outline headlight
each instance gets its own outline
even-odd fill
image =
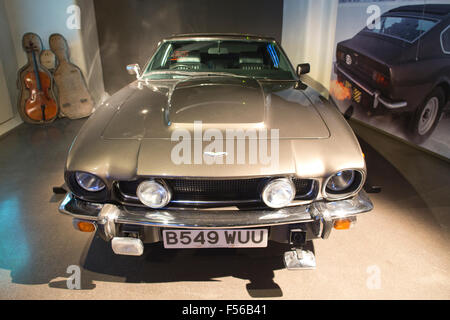
[[[332,191],[333,192],[340,192],[345,190],[350,187],[353,183],[355,179],[355,171],[353,170],[347,170],[343,171],[340,171],[330,178],[327,184],[327,189]]]
[[[296,193],[295,187],[291,180],[284,178],[276,179],[269,182],[267,184],[264,188],[262,194],[262,199],[266,205],[272,208],[281,208],[286,206],[290,204],[294,198]]]
[[[88,173],[80,172],[76,172],[75,175],[76,180],[79,186],[83,188],[85,190],[91,192],[97,192],[101,191],[105,189],[105,185],[102,180],[94,175]]]
[[[147,206],[156,209],[164,207],[170,202],[171,198],[171,193],[169,189],[164,185],[154,180],[143,181],[138,187],[137,190],[137,195],[141,202]]]
[[[323,190],[323,194],[326,199],[331,200],[338,200],[347,198],[352,196],[359,192],[363,186],[365,181],[365,172],[361,170],[343,170],[338,172],[329,178],[324,185]]]

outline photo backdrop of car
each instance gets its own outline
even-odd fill
[[[450,120],[448,115],[450,107],[450,1],[443,1],[430,4],[422,1],[368,2],[348,3],[342,0],[339,7],[336,35],[336,46],[334,70],[332,81],[331,92],[343,113],[351,107],[355,118],[449,158],[450,158]],[[374,15],[377,10],[381,13],[381,17]],[[349,15],[356,18],[348,20]]]

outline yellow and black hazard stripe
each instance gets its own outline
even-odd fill
[[[360,103],[361,101],[362,92],[356,88],[353,88],[352,93],[352,98],[355,102]]]

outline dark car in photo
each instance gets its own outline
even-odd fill
[[[450,4],[429,4],[425,5],[411,5],[399,7],[386,12],[380,17],[378,25],[375,23],[367,26],[352,38],[337,44],[335,70],[339,82],[350,89],[352,102],[358,106],[372,111],[383,112],[387,111],[405,114],[409,119],[408,132],[412,140],[418,143],[424,142],[432,133],[438,124],[442,114],[450,105]]]

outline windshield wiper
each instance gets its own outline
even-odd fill
[[[248,75],[241,75],[229,72],[200,71],[196,71],[192,72],[188,71],[170,70],[159,70],[157,71],[152,71],[143,75],[143,77],[148,77],[154,75],[176,75],[189,77],[212,76],[226,76],[240,78],[249,78],[258,80],[263,81],[297,81],[294,79],[281,79],[266,77],[260,77]]]
[[[152,71],[144,74],[143,77],[146,77],[154,75],[162,75],[166,74],[175,75],[190,76],[195,75],[196,72],[181,71],[173,70],[163,70],[159,71]]]
[[[243,78],[254,78],[250,76],[240,75],[228,72],[201,72],[200,75],[215,76],[227,76]]]
[[[254,78],[251,76],[240,75],[228,72],[211,72],[207,71],[201,72],[191,72],[187,71],[169,70],[162,70],[158,71],[152,71],[147,73],[142,76],[146,77],[154,75],[159,75],[166,74],[171,75],[192,76],[226,76],[244,78]]]

